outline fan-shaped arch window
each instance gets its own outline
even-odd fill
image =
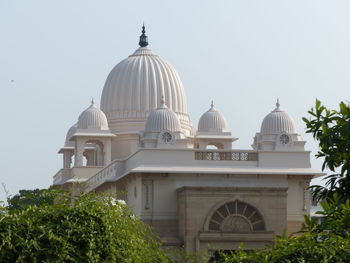
[[[213,231],[230,232],[242,232],[265,231],[265,224],[263,218],[257,209],[250,205],[246,203],[237,200],[235,201],[226,203],[217,209],[213,214],[210,220],[209,225],[209,230]]]

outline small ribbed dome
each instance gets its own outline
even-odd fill
[[[78,125],[77,123],[75,124],[72,126],[71,126],[66,135],[65,146],[69,146],[73,143],[72,142],[68,140],[72,137],[72,135],[77,131]]]
[[[217,111],[212,103],[210,109],[202,115],[199,121],[198,126],[198,132],[228,132],[227,123],[224,117]]]
[[[292,134],[296,133],[296,129],[294,121],[284,110],[280,109],[280,105],[278,100],[275,109],[265,117],[262,123],[260,133],[263,134],[279,134],[282,132],[284,132]]]
[[[180,121],[177,115],[165,105],[164,101],[162,101],[161,106],[156,109],[150,113],[148,118],[147,119],[146,123],[145,132],[159,132],[165,130],[167,130],[173,132],[177,132],[181,131],[181,126]]]
[[[97,108],[93,101],[92,100],[91,104],[86,110],[81,113],[78,119],[78,129],[87,129],[91,128],[94,129],[107,130],[109,129],[107,119],[105,115],[101,110]]]

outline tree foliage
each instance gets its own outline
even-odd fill
[[[315,213],[322,217],[322,221],[318,222],[315,217],[311,219],[309,216],[305,216],[305,222],[300,233],[307,232],[318,234],[324,232],[331,233],[335,235],[340,236],[344,238],[350,238],[350,203],[348,198],[345,202],[340,202],[340,197],[336,194],[331,198],[327,198],[327,200],[320,203],[322,210]]]
[[[10,210],[21,209],[21,210],[27,208],[28,206],[35,205],[35,206],[47,204],[49,205],[53,204],[54,198],[55,197],[53,193],[56,190],[44,189],[35,189],[33,190],[19,190],[19,193],[12,197],[8,197],[7,200],[8,206],[6,207]]]
[[[47,202],[38,203],[34,205],[21,206],[17,209],[8,209],[0,215],[0,262],[128,262],[132,263],[139,262],[170,262],[161,249],[160,243],[156,241],[150,229],[141,221],[137,219],[125,205],[117,201],[111,196],[88,195],[76,198],[73,202],[65,196],[54,191],[44,192],[45,198],[49,197],[60,200],[53,203]]]
[[[323,157],[324,159],[322,170],[329,169],[332,173],[325,178],[326,182],[326,186],[325,187],[318,185],[312,187],[314,197],[319,200],[332,197],[335,192],[341,197],[338,201],[342,202],[350,198],[350,104],[342,102],[339,105],[339,110],[332,110],[328,109],[318,100],[316,100],[315,107],[308,111],[310,118],[303,118],[307,128],[306,133],[312,133],[313,137],[319,142],[319,150],[316,155],[317,158]]]

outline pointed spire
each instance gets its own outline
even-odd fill
[[[144,24],[143,23],[142,29],[142,33],[139,39],[139,43],[140,47],[144,47],[148,46],[148,37],[144,34],[146,33]]]
[[[279,109],[280,107],[279,98],[277,98],[276,107],[276,109]]]
[[[209,110],[210,111],[216,111],[216,109],[215,109],[213,100],[211,100],[211,105],[209,106],[211,106]]]

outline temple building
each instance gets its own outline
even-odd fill
[[[219,249],[230,250],[235,249],[243,242],[246,248],[262,248],[273,242],[275,236],[287,232],[299,231],[304,216],[310,213],[310,198],[308,188],[311,179],[323,175],[320,171],[311,168],[309,151],[304,150],[305,142],[297,130],[293,120],[278,102],[271,106],[272,111],[262,120],[261,129],[255,135],[250,149],[236,149],[233,144],[237,139],[231,132],[224,117],[212,103],[199,119],[198,125],[193,125],[188,114],[185,91],[179,75],[174,68],[149,49],[144,26],[138,49],[115,66],[107,77],[102,93],[100,108],[92,101],[90,106],[82,112],[67,133],[64,145],[59,151],[63,156],[63,166],[53,178],[53,184],[74,191],[115,193],[131,207],[136,215],[149,224],[160,237],[165,246],[182,247],[189,252],[194,252]]]

